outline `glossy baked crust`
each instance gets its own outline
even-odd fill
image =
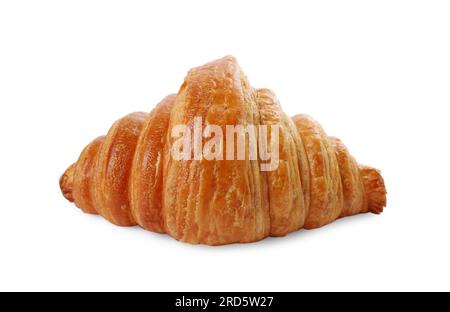
[[[86,213],[99,214],[116,225],[125,226],[138,225],[150,231],[168,234],[180,241],[213,245],[254,242],[270,236],[283,236],[302,228],[311,229],[321,227],[341,217],[367,212],[381,213],[386,204],[386,190],[379,170],[358,164],[341,141],[328,136],[319,124],[309,116],[301,115],[290,118],[284,113],[274,93],[267,89],[253,89],[235,59],[230,56],[191,70],[177,94],[166,97],[150,114],[136,113],[127,116],[116,122],[106,136],[97,138],[84,149],[77,162],[64,173],[59,182],[63,195]],[[175,140],[169,135],[174,126],[181,124],[191,125],[195,117],[201,117],[206,124],[218,125],[225,131],[226,125],[279,125],[279,165],[277,171],[261,172],[259,160],[175,160],[169,155]]]

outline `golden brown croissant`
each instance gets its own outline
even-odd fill
[[[234,58],[229,56],[194,69],[189,72],[177,95],[167,96],[150,114],[134,113],[117,121],[106,136],[97,138],[85,148],[78,160],[61,176],[60,185],[65,197],[87,213],[99,214],[116,225],[125,226],[138,225],[153,232],[166,233],[184,242],[214,245],[254,242],[270,236],[282,236],[302,228],[311,229],[323,226],[341,217],[368,212],[381,213],[386,204],[386,192],[382,176],[376,169],[359,165],[339,139],[328,137],[317,121],[303,114],[290,118],[284,114],[274,94],[268,89],[253,89]],[[177,125],[187,125],[188,130],[194,128],[194,118],[200,118],[208,125],[215,125],[224,130],[230,125],[278,126],[278,162],[275,170],[261,170],[264,160],[248,158],[252,151],[244,145],[244,159],[222,160],[224,150],[215,151],[222,157],[211,160],[203,158],[195,159],[175,159],[171,153],[177,141],[171,134]],[[199,139],[203,145],[209,136],[205,135]],[[267,138],[275,136],[275,132],[269,132]]]

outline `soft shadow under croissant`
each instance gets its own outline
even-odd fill
[[[229,56],[190,70],[177,95],[169,95],[150,113],[133,113],[116,122],[106,136],[97,138],[84,149],[79,158],[61,177],[60,184],[63,195],[85,212],[100,215],[118,226],[140,226],[151,231],[168,234],[183,242],[217,245],[254,242],[270,236],[283,236],[302,228],[315,229],[342,217],[368,212],[381,213],[386,205],[386,190],[379,170],[358,164],[339,139],[329,137],[316,121],[304,114],[289,118],[284,114],[276,97],[269,89],[253,89],[233,56]],[[169,153],[174,141],[169,134],[174,125],[188,124],[193,117],[199,117],[211,124],[220,126],[250,124],[279,126],[279,167],[275,171],[261,172],[258,160],[232,160],[222,161],[194,160],[190,161],[174,160]]]

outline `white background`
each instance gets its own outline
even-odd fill
[[[450,3],[445,1],[127,1],[1,1],[0,10],[0,290],[42,290],[255,291],[346,290],[450,290],[449,122],[450,90]],[[188,69],[228,54],[236,56],[254,87],[268,87],[275,90],[287,114],[308,113],[321,122],[329,134],[340,137],[359,161],[381,169],[388,188],[388,207],[381,216],[365,215],[345,219],[318,230],[297,232],[285,238],[268,239],[260,243],[220,247],[192,246],[136,228],[116,228],[100,218],[84,214],[60,196],[58,178],[91,139],[106,133],[113,121],[132,111],[150,111],[163,96],[177,91]]]

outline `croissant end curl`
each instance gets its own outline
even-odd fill
[[[301,228],[314,229],[332,222],[338,218],[368,212],[381,213],[386,205],[386,189],[379,170],[358,164],[339,139],[328,136],[319,124],[309,116],[300,115],[290,118],[284,113],[274,93],[267,89],[253,89],[235,59],[230,56],[190,70],[177,95],[166,96],[150,113],[133,113],[117,121],[106,135],[95,139],[84,149],[76,163],[69,167],[59,181],[64,196],[85,212],[100,215],[118,226],[140,226],[150,231],[168,234],[180,241],[213,245],[254,242],[270,236],[284,236]]]

